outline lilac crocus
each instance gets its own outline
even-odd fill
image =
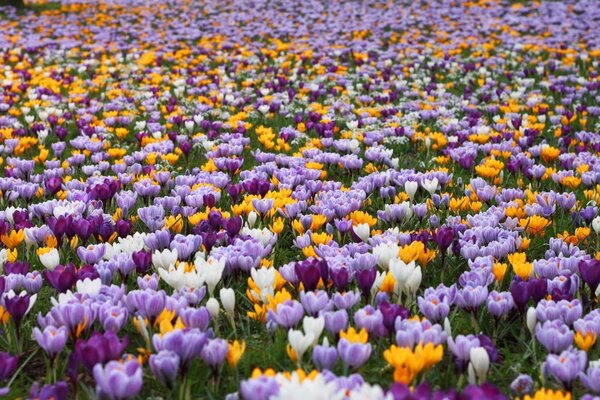
[[[312,359],[317,369],[322,370],[330,370],[334,367],[337,362],[338,358],[338,352],[336,348],[329,346],[327,342],[322,345],[318,345],[314,347],[312,355]]]
[[[598,361],[590,362],[590,363],[587,369],[586,373],[580,372],[578,376],[585,387],[597,394],[600,394],[600,364]]]
[[[205,346],[207,339],[206,333],[202,332],[198,329],[191,329],[187,329],[170,331],[162,336],[157,334],[153,335],[152,341],[155,349],[158,351],[167,350],[172,351],[179,356],[181,364],[182,373],[186,373],[188,368],[193,360],[200,356],[203,347]]]
[[[371,354],[371,343],[353,343],[344,338],[342,338],[338,343],[337,348],[340,358],[344,364],[351,368],[357,369],[365,363],[369,358]]]
[[[54,360],[57,355],[62,351],[67,341],[69,332],[66,327],[62,326],[58,328],[49,325],[44,328],[42,332],[37,326],[33,330],[33,336],[42,349],[46,352],[51,360]]]
[[[536,339],[551,353],[557,354],[567,349],[572,344],[574,335],[567,325],[561,320],[555,320],[551,321],[547,321],[542,324],[538,323],[535,330]]]
[[[487,306],[488,310],[495,318],[499,318],[509,312],[514,306],[512,295],[508,292],[502,292],[492,291],[489,295],[487,301]]]
[[[99,394],[113,400],[124,400],[133,398],[139,393],[142,387],[142,376],[143,372],[141,366],[136,359],[122,363],[117,361],[110,361],[104,367],[100,364],[96,365],[93,370],[93,375],[96,382],[96,389]]]
[[[176,380],[179,369],[180,360],[178,355],[175,352],[167,350],[162,350],[156,354],[152,354],[149,359],[149,365],[155,377],[162,383],[169,387],[172,387]]]
[[[226,340],[217,338],[215,339],[209,339],[202,349],[200,355],[202,359],[213,371],[217,371],[224,361],[228,351],[229,346]]]
[[[543,367],[544,375],[551,376],[562,384],[567,390],[571,389],[575,380],[581,372],[583,372],[587,362],[587,356],[585,352],[571,348],[559,354],[549,354],[547,357]]]

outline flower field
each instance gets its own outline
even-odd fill
[[[0,7],[0,395],[10,399],[225,399],[231,400],[322,399],[600,399],[600,214],[600,3],[595,0],[540,1],[230,0],[110,0],[82,2],[69,0]]]

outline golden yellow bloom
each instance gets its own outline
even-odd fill
[[[284,218],[275,218],[270,228],[272,229],[270,230],[279,235],[283,230],[284,228],[285,223],[283,219]]]
[[[10,315],[0,304],[0,324],[1,322],[4,326],[5,325],[8,323],[10,316]]]
[[[492,272],[494,275],[497,282],[501,282],[504,278],[507,268],[507,264],[505,263],[494,263],[493,267]]]
[[[368,332],[363,328],[358,332],[352,327],[351,327],[345,331],[340,331],[340,337],[345,339],[352,343],[367,343],[368,339]]]
[[[8,234],[0,235],[0,239],[9,249],[13,249],[17,247],[22,243],[25,238],[24,230],[21,229],[17,231],[13,230]]]
[[[399,256],[402,261],[407,264],[413,261],[418,262],[423,268],[429,262],[435,258],[435,251],[427,249],[424,244],[420,241],[415,241],[410,244],[402,247],[399,252]]]
[[[243,355],[246,348],[246,344],[244,340],[240,343],[237,339],[231,343],[228,343],[228,350],[226,358],[227,362],[231,367],[236,368],[239,361]]]
[[[574,341],[577,346],[578,347],[583,350],[587,352],[590,348],[594,346],[595,343],[597,338],[595,334],[591,333],[582,334],[581,332],[577,331],[576,332],[574,336]]]
[[[551,222],[547,219],[538,215],[535,215],[530,217],[519,220],[519,225],[524,228],[527,234],[534,236],[543,234],[545,228],[550,225]]]
[[[542,146],[541,152],[540,155],[542,159],[545,163],[550,163],[557,159],[560,155],[560,149],[554,148],[555,147],[544,145],[546,146]]]
[[[363,223],[366,223],[370,226],[368,227],[372,227],[377,223],[377,219],[373,217],[369,214],[362,211],[355,211],[350,214],[350,218],[352,219],[353,225],[354,227]]]
[[[572,396],[570,392],[563,392],[559,390],[554,391],[550,389],[540,388],[533,396],[527,395],[522,400],[571,400]]]
[[[166,227],[174,232],[179,233],[182,231],[183,227],[183,220],[180,216],[176,216],[172,215],[168,217],[167,216],[165,223]]]

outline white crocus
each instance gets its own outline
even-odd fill
[[[41,254],[39,256],[40,261],[45,268],[52,271],[56,268],[56,266],[60,264],[60,259],[58,250],[56,248],[52,248],[52,249]]]
[[[207,308],[211,316],[211,319],[216,321],[218,317],[220,309],[220,307],[219,303],[216,299],[211,297],[207,302],[206,304],[206,308]]]
[[[231,319],[233,319],[235,310],[235,291],[231,288],[221,288],[219,293],[222,306],[225,311]]]
[[[529,307],[527,311],[526,318],[526,323],[529,330],[532,336],[536,335],[535,334],[535,329],[537,322],[536,309],[533,307]]]
[[[274,296],[274,288],[276,277],[276,272],[274,268],[267,268],[263,267],[258,269],[254,268],[251,269],[251,276],[258,289],[260,290],[260,296],[263,301],[264,302],[268,301],[268,296]]]
[[[377,259],[377,263],[382,269],[387,270],[389,267],[389,263],[391,259],[397,256],[399,251],[399,247],[397,243],[391,242],[384,242],[386,243],[381,243],[373,248],[373,254]]]
[[[159,268],[158,271],[161,278],[170,286],[177,291],[179,291],[184,288],[200,288],[204,283],[204,276],[196,270],[187,272],[185,271],[186,267],[186,263],[180,262],[175,265],[171,264],[167,269]]]
[[[76,286],[77,292],[81,294],[92,296],[98,295],[100,292],[102,284],[101,279],[99,278],[93,280],[89,278],[84,278],[86,279],[77,281]]]
[[[424,180],[421,185],[422,185],[423,189],[425,189],[431,196],[437,190],[438,186],[438,178],[434,178],[430,180],[428,179],[424,179]]]
[[[155,268],[159,269],[167,269],[170,265],[174,265],[177,261],[178,255],[177,249],[172,250],[168,249],[164,249],[163,251],[155,250],[152,256],[152,262]]]
[[[225,266],[225,258],[217,259],[210,257],[206,260],[201,257],[195,257],[195,263],[196,271],[202,276],[203,276],[209,292],[209,295],[212,297],[216,286],[221,279]]]
[[[390,259],[389,268],[396,281],[396,294],[404,293],[414,295],[419,288],[422,278],[422,272],[420,266],[417,266],[413,260],[407,264],[397,257]]]
[[[288,332],[288,340],[297,357],[300,362],[304,354],[312,344],[314,340],[314,335],[311,333],[306,333],[306,334],[299,330],[290,329]]]
[[[366,223],[361,223],[354,227],[353,228],[355,234],[364,242],[365,242],[369,239],[370,235],[370,228],[368,224]]]
[[[592,221],[592,227],[595,233],[598,234],[600,233],[600,216],[596,216]]]
[[[251,211],[248,215],[247,221],[247,225],[249,228],[253,228],[256,223],[258,216],[258,215],[255,211]]]
[[[475,347],[470,350],[470,356],[469,371],[468,371],[470,383],[475,384],[478,382],[481,383],[486,380],[488,369],[489,371],[490,361],[489,356],[485,348],[481,347]]]
[[[303,328],[306,334],[311,333],[314,338],[312,344],[313,346],[317,344],[322,333],[324,329],[325,322],[324,317],[320,316],[316,318],[308,316],[303,317]]]
[[[404,185],[404,189],[411,201],[413,200],[416,193],[418,189],[418,183],[414,181],[406,181]]]

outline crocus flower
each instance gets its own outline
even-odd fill
[[[155,377],[162,383],[170,387],[174,384],[178,374],[180,361],[178,355],[174,352],[167,350],[162,350],[156,354],[152,354],[149,359],[149,365]]]
[[[549,354],[546,359],[543,369],[546,376],[552,376],[564,386],[567,390],[571,389],[574,382],[577,377],[584,369],[587,362],[587,357],[585,352],[578,350],[571,349],[563,351],[559,354]]]
[[[46,326],[42,331],[36,327],[33,330],[33,335],[38,344],[46,351],[51,360],[55,358],[57,354],[61,352],[67,342],[68,336],[68,331],[66,327],[62,326],[58,328],[51,326]]]
[[[135,397],[140,391],[142,387],[142,376],[143,374],[141,365],[135,360],[130,360],[123,363],[116,361],[110,361],[104,367],[100,364],[96,365],[93,370],[93,375],[96,382],[96,389],[101,396],[104,396],[112,400],[125,400]]]

